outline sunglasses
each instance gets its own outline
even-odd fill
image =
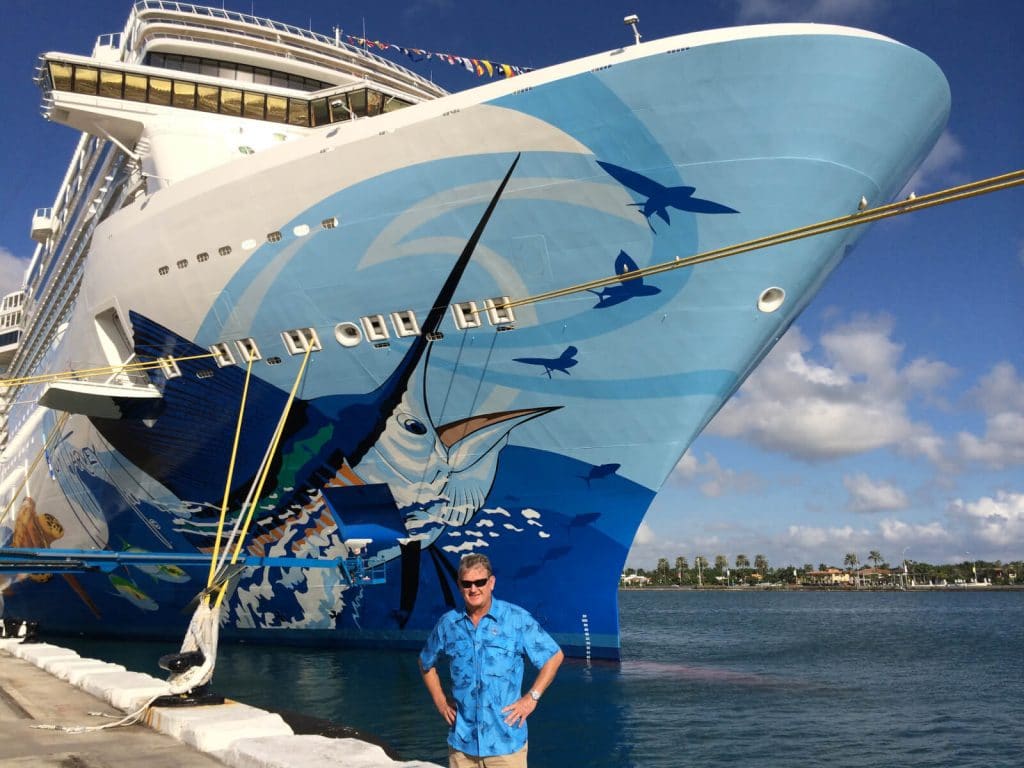
[[[473,580],[460,580],[460,584],[463,589],[469,589],[472,587],[483,588],[489,581],[490,577]]]

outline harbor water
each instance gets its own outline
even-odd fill
[[[530,722],[530,767],[657,768],[737,766],[865,766],[992,768],[1020,766],[1024,749],[1024,591],[892,592],[772,592],[674,590],[621,592],[622,663],[567,661]],[[213,686],[218,692],[262,708],[297,711],[360,729],[388,743],[404,759],[424,759],[446,765],[446,727],[423,690],[414,652],[332,651],[238,645],[222,645]],[[156,675],[159,655],[176,649],[176,642],[119,644],[61,637],[60,642],[86,654]]]

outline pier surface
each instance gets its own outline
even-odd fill
[[[296,734],[280,715],[230,700],[221,705],[198,707],[147,707],[138,724],[95,730],[78,730],[112,723],[146,706],[156,696],[167,692],[167,682],[97,660],[82,658],[74,651],[48,644],[25,644],[17,640],[0,639],[0,767],[9,768],[204,768],[219,766],[248,768],[438,768],[436,764],[419,761],[395,761],[381,747],[359,739]]]
[[[78,768],[137,768],[223,767],[224,763],[169,736],[155,731],[143,724],[83,733],[69,733],[52,729],[37,729],[37,725],[101,725],[111,720],[92,716],[90,712],[108,712],[123,716],[105,702],[75,687],[28,662],[0,652],[0,764],[9,768],[67,768],[71,766]]]

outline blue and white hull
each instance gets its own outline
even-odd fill
[[[658,41],[543,70],[255,152],[207,173],[184,178],[110,216],[97,226],[74,315],[37,370],[68,370],[104,354],[95,319],[114,308],[136,355],[177,357],[252,340],[260,352],[230,495],[235,505],[245,496],[303,360],[281,332],[314,328],[320,348],[312,354],[246,550],[252,555],[336,558],[351,554],[350,531],[379,523],[362,554],[381,564],[387,583],[360,587],[332,569],[260,568],[246,571],[226,611],[222,636],[268,642],[417,646],[443,610],[459,601],[454,575],[461,554],[483,551],[495,564],[497,594],[529,609],[571,654],[615,658],[619,650],[616,587],[629,547],[650,503],[688,446],[791,324],[860,234],[849,229],[635,281],[517,306],[510,315],[484,311],[486,302],[525,298],[854,212],[861,197],[879,205],[897,194],[944,129],[949,87],[933,62],[901,44],[849,29],[797,26],[724,31]],[[209,552],[228,471],[246,364],[238,359],[222,368],[207,360],[180,361],[181,376],[148,375],[160,401],[117,418],[60,413],[30,405],[10,420],[34,425],[36,446],[60,423],[61,434],[29,479],[34,515],[51,514],[61,525],[49,547]],[[206,568],[160,569],[123,566],[116,581],[106,573],[11,579],[4,592],[6,614],[32,617],[53,631],[178,637],[188,619],[180,610],[206,582]],[[457,286],[436,338],[414,353],[417,333],[498,184],[518,154],[519,162]]]

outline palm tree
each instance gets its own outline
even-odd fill
[[[879,563],[884,559],[878,550],[871,550],[867,558],[872,561],[875,567],[878,568]]]
[[[768,568],[768,561],[766,557],[761,554],[756,554],[754,562],[755,567],[761,574],[763,578]]]
[[[715,569],[722,573],[728,566],[728,561],[726,555],[720,554],[715,556]]]
[[[852,579],[852,572],[853,568],[859,564],[859,559],[856,554],[851,552],[846,554],[844,560],[844,564],[848,569],[851,575],[851,581]]]
[[[668,582],[669,563],[667,558],[659,558],[657,563],[656,570],[657,577],[656,578],[657,583],[664,585]]]
[[[750,562],[748,556],[744,554],[740,554],[736,556],[735,562],[735,566],[738,570],[750,567]]]
[[[683,577],[683,573],[689,569],[687,558],[680,556],[676,558],[675,563],[678,583],[682,584]]]

